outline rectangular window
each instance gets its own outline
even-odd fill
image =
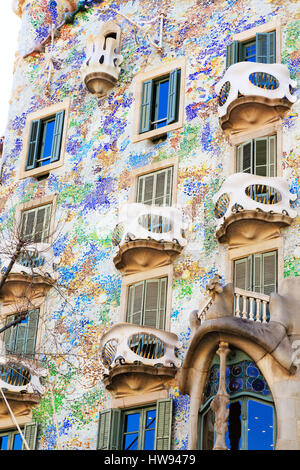
[[[171,446],[172,412],[172,398],[158,400],[153,406],[146,406],[135,409],[122,410],[118,409],[110,409],[100,412],[99,417],[98,438],[97,449],[106,450],[169,450]]]
[[[165,329],[166,304],[167,302],[167,277],[163,277],[165,278],[151,279],[136,283],[130,286],[128,292],[127,315],[127,322],[161,329]]]
[[[26,448],[21,435],[17,429],[13,430],[5,431],[0,432],[0,450],[23,450]],[[21,431],[25,439],[30,450],[35,450],[36,446],[37,432],[37,423],[27,423]]]
[[[21,221],[21,233],[25,240],[31,241],[37,243],[43,242],[47,243],[50,233],[50,225],[52,208],[52,204],[48,204],[24,211],[22,212]]]
[[[142,96],[140,120],[140,134],[151,130],[161,128],[177,121],[178,119],[179,98],[180,78],[180,69],[175,69],[167,75],[145,81],[142,85]]]
[[[254,39],[250,41],[244,42],[234,41],[227,46],[226,61],[226,68],[227,68],[236,63],[244,61],[248,61],[260,63],[270,63],[268,64],[276,63],[276,31],[265,33],[257,33]]]
[[[63,130],[65,111],[63,110],[54,115],[45,119],[38,119],[31,122],[29,141],[26,163],[26,171],[48,165],[59,160],[60,158],[60,154]]]
[[[28,358],[34,358],[38,326],[39,316],[39,309],[35,309],[28,312],[27,317],[19,323],[13,327],[7,329],[4,334],[4,341],[7,353],[14,354],[18,354]],[[6,317],[6,324],[10,323],[16,319],[16,315],[10,315]]]
[[[138,203],[153,205],[164,206],[172,206],[172,196],[173,174],[173,166],[165,169],[143,175],[138,177],[137,192],[137,197],[136,199]]]
[[[234,261],[234,286],[241,289],[264,294],[269,295],[273,292],[277,292],[277,251],[272,251],[263,253],[255,254]]]
[[[276,152],[277,154],[276,143],[276,135],[266,137],[253,139],[242,144],[237,147],[236,160],[236,171],[239,172],[249,173],[261,176],[273,177],[276,176],[277,171]]]

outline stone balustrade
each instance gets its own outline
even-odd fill
[[[100,346],[101,354],[101,359],[104,365],[107,375],[110,370],[126,364],[151,366],[158,367],[179,368],[182,362],[176,357],[176,353],[182,346],[175,334],[170,332],[150,327],[126,323],[117,323],[108,332],[103,335]]]

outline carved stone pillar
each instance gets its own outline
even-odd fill
[[[229,412],[227,406],[229,402],[229,396],[226,390],[226,359],[228,354],[230,350],[227,342],[220,342],[217,352],[220,358],[219,385],[218,391],[216,396],[212,401],[210,407],[215,414],[215,427],[217,436],[215,444],[213,450],[227,450],[225,442],[225,436],[227,429],[227,420]]]

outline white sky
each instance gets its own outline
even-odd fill
[[[0,49],[1,53],[0,84],[0,137],[4,134],[7,122],[9,102],[11,95],[13,72],[13,66],[15,58],[15,54],[17,47],[18,36],[21,25],[21,20],[12,10],[11,3],[12,5],[12,0],[1,0],[0,21]]]

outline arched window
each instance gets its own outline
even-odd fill
[[[269,387],[257,366],[247,355],[237,350],[232,350],[227,359],[226,374],[226,389],[230,397],[229,412],[227,423],[226,443],[228,450],[274,450],[276,435],[275,422],[275,410],[272,396]],[[212,450],[215,439],[215,415],[209,405],[218,391],[219,381],[219,357],[215,355],[210,368],[203,394],[202,405],[200,410],[199,429],[199,448],[203,450]]]

